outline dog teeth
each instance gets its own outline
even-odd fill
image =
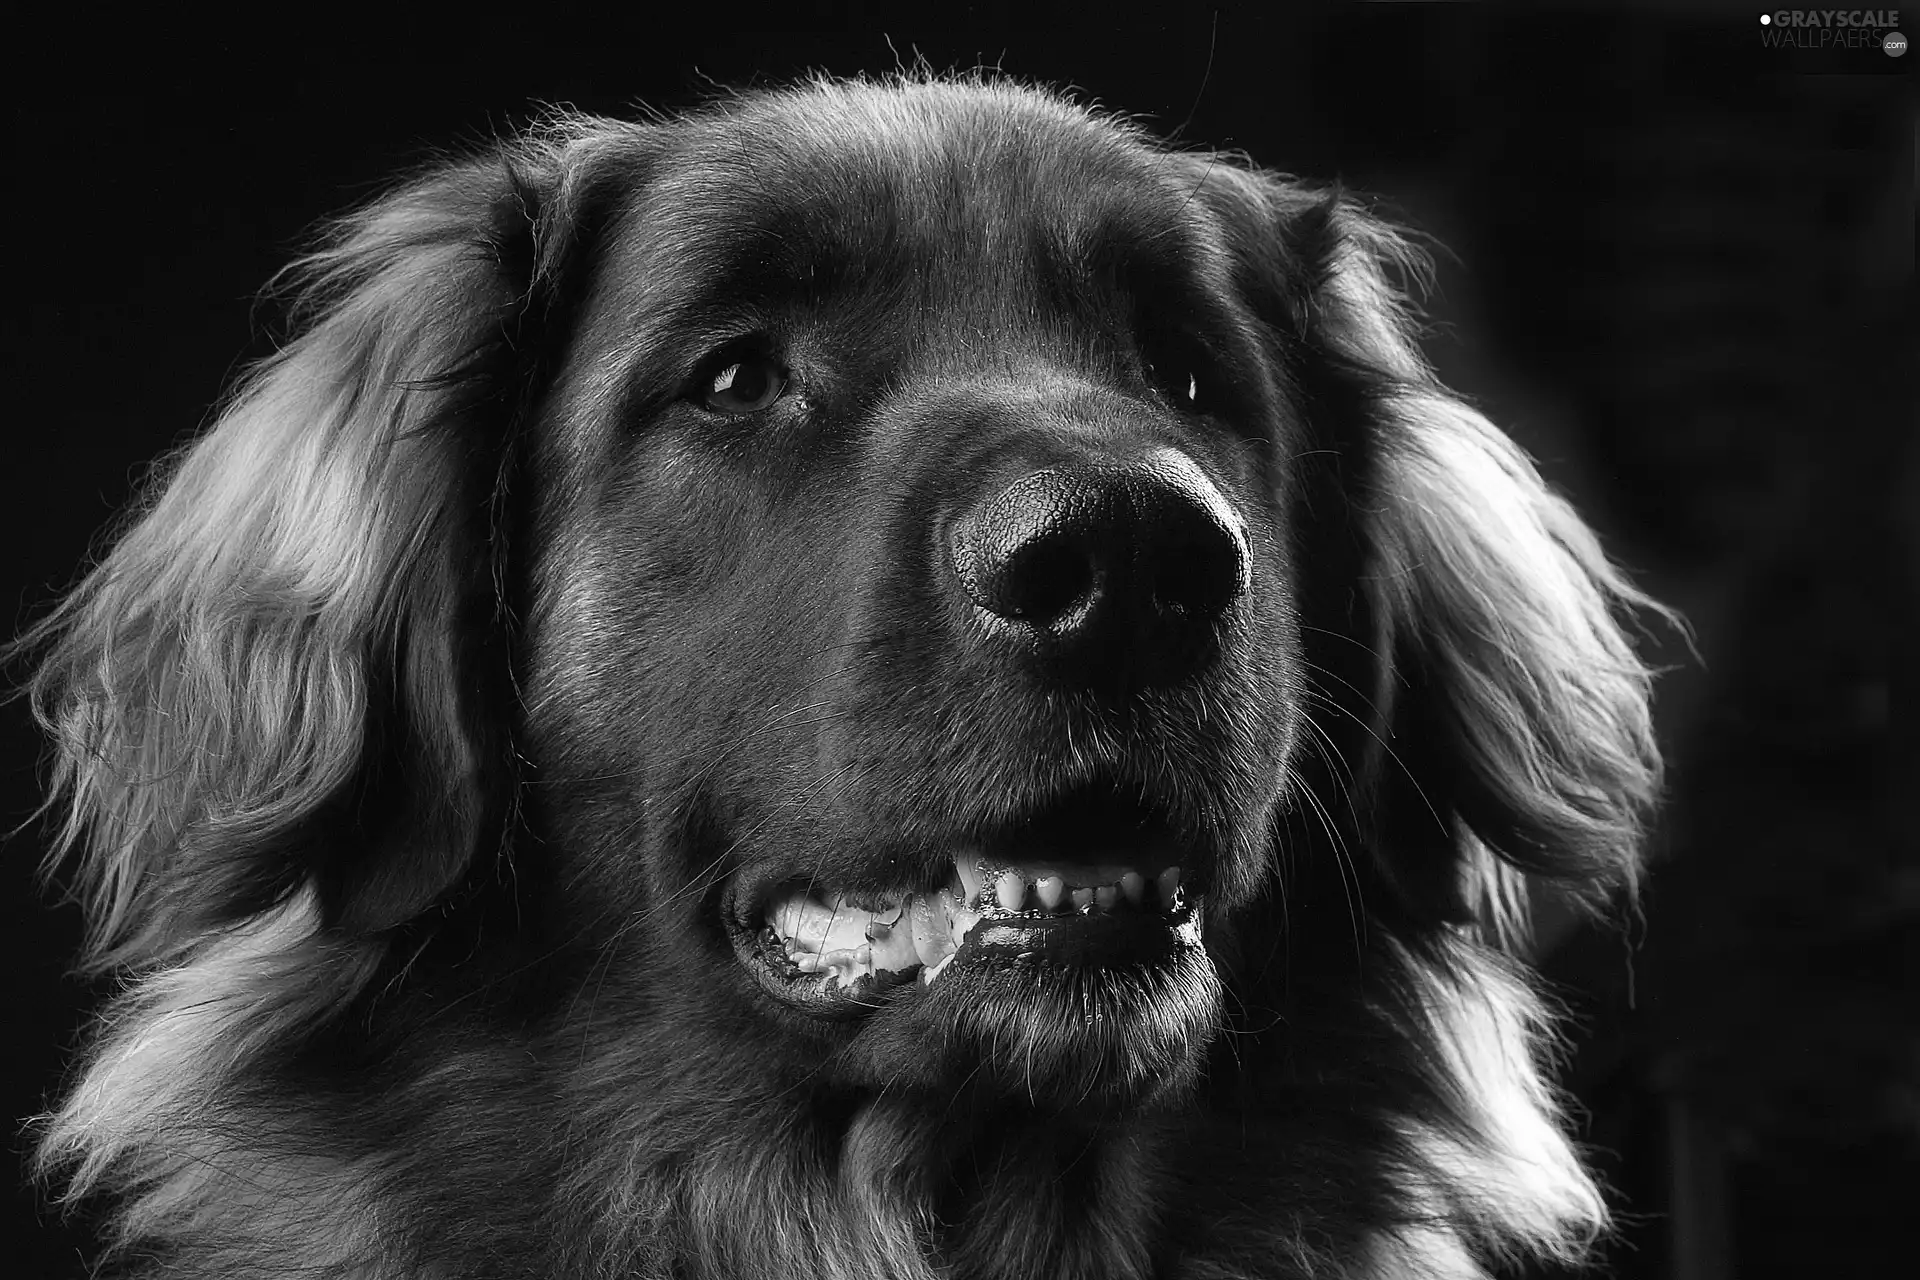
[[[942,904],[948,915],[948,943],[955,951],[963,943],[966,933],[972,929],[982,917],[983,913],[959,901],[948,894]]]
[[[1072,912],[1089,915],[1129,906],[1175,913],[1184,905],[1181,867],[1167,866],[1151,878],[1136,870],[1113,867],[1084,870],[1006,867],[995,869],[976,857],[970,870],[958,859],[953,884],[930,893],[872,895],[863,899],[883,910],[863,910],[838,894],[815,895],[799,887],[769,906],[766,919],[787,959],[801,973],[826,974],[829,987],[850,985],[860,977],[882,972],[905,973],[919,966],[923,984],[939,974],[985,914],[1044,915]],[[1088,873],[1115,877],[1100,885],[1071,884],[1073,876]]]
[[[874,914],[847,906],[836,899],[830,903],[819,901],[801,890],[780,902],[771,913],[770,922],[779,936],[797,944],[801,950],[820,953],[857,947],[866,940],[876,921]],[[881,921],[888,924],[899,916],[897,907],[888,918]]]
[[[954,859],[955,874],[950,887],[955,898],[977,912],[1053,913],[1066,910],[1108,909],[1123,900],[1133,906],[1174,910],[1180,906],[1181,868],[1166,866],[1151,875],[1124,865],[1068,867],[1050,866],[1045,862],[1023,865],[996,864],[974,851],[965,851]],[[1102,887],[1113,891],[1110,895],[1100,896]]]
[[[910,914],[910,931],[913,948],[918,962],[932,967],[954,951],[949,929],[949,917],[942,901],[955,901],[950,891],[942,890],[935,895],[914,895]]]
[[[972,902],[978,898],[987,881],[984,865],[973,852],[962,852],[953,859],[958,882],[957,896],[961,901]]]

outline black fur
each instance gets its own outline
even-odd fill
[[[1546,1018],[1514,957],[1526,871],[1599,899],[1634,878],[1637,827],[1656,790],[1647,686],[1613,611],[1647,606],[1507,440],[1436,383],[1414,350],[1401,289],[1419,258],[1353,199],[1213,154],[1182,154],[1052,95],[997,82],[814,83],[731,99],[666,124],[568,118],[420,176],[355,216],[299,270],[304,332],[244,384],[87,581],[27,638],[99,965],[128,980],[41,1146],[43,1174],[116,1205],[115,1263],[135,1275],[1145,1277],[1466,1275],[1519,1252],[1574,1257],[1606,1220],[1539,1071]],[[855,890],[938,879],[952,849],[1071,800],[1159,814],[1206,894],[1205,951],[1142,980],[986,969],[903,990],[855,1020],[820,1021],[771,1002],[734,953],[756,887],[799,874]],[[943,533],[971,501],[1025,468],[1154,448],[1177,450],[1215,485],[1246,529],[1251,581],[1190,676],[1115,693],[1040,673],[978,625],[942,560]],[[752,417],[711,412],[697,394],[716,354],[745,339],[792,368],[789,394]]]

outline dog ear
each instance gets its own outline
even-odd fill
[[[1326,604],[1349,628],[1336,644],[1308,636],[1316,704],[1343,713],[1350,752],[1359,833],[1408,910],[1447,915],[1511,944],[1525,929],[1527,876],[1541,877],[1592,903],[1636,882],[1641,825],[1659,790],[1659,760],[1650,724],[1650,673],[1621,625],[1637,610],[1678,619],[1629,583],[1573,508],[1550,489],[1518,446],[1437,380],[1414,343],[1415,310],[1407,294],[1427,273],[1426,259],[1408,239],[1347,197],[1218,159],[1202,181],[1234,245],[1304,403],[1314,447],[1302,454],[1343,500],[1314,503],[1312,481],[1303,488],[1320,521],[1335,509],[1350,526],[1327,530],[1314,555],[1346,564],[1330,573]]]
[[[1412,342],[1409,306],[1391,276],[1421,269],[1405,239],[1343,199],[1325,208],[1316,314],[1321,340],[1364,384],[1377,459],[1362,505],[1371,514],[1364,534],[1373,561],[1367,579],[1377,646],[1396,676],[1377,709],[1381,758],[1372,769],[1383,783],[1379,848],[1391,850],[1388,874],[1408,882],[1416,900],[1452,902],[1502,940],[1512,942],[1525,920],[1524,872],[1592,903],[1636,886],[1642,825],[1659,792],[1660,763],[1649,714],[1652,672],[1637,656],[1623,625],[1636,610],[1673,616],[1626,580],[1570,503],[1549,488],[1525,454],[1482,415],[1439,384]],[[1434,835],[1445,826],[1452,856],[1419,862],[1422,830]],[[1454,894],[1424,882],[1437,867],[1456,880]]]
[[[55,856],[76,848],[97,966],[166,962],[207,934],[310,888],[323,922],[352,934],[382,931],[420,913],[503,850],[512,815],[510,579],[504,574],[519,430],[563,310],[595,174],[640,131],[579,124],[502,145],[485,158],[442,166],[342,222],[321,250],[292,269],[301,334],[242,381],[214,425],[164,470],[145,507],[87,579],[20,642],[40,660],[29,690],[56,747],[51,801],[66,810]]]

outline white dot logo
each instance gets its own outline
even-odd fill
[[[1903,55],[1907,48],[1907,37],[1901,32],[1895,31],[1887,34],[1882,41],[1882,48],[1887,56],[1897,58]]]
[[[1760,25],[1765,26],[1771,25],[1772,20],[1770,15],[1762,14],[1759,18]]]

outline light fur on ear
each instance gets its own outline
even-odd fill
[[[1382,662],[1367,784],[1384,827],[1373,832],[1377,865],[1415,916],[1439,913],[1466,930],[1441,929],[1404,956],[1401,1015],[1419,1022],[1417,1039],[1435,1046],[1451,1122],[1408,1121],[1415,1160],[1406,1186],[1428,1196],[1430,1220],[1481,1255],[1512,1260],[1522,1251],[1576,1263],[1609,1223],[1606,1205],[1560,1126],[1561,1103],[1537,1060],[1556,1040],[1547,1005],[1507,955],[1525,946],[1528,877],[1541,877],[1592,906],[1637,886],[1642,827],[1659,793],[1660,760],[1650,721],[1651,670],[1636,654],[1623,624],[1641,610],[1678,624],[1674,615],[1631,584],[1572,506],[1551,490],[1519,446],[1436,380],[1413,343],[1412,306],[1394,278],[1420,280],[1426,263],[1401,235],[1339,198],[1330,207],[1314,310],[1318,340],[1360,387],[1377,461],[1361,501],[1373,642]],[[1406,1238],[1409,1257],[1429,1257],[1434,1240]],[[1463,1254],[1458,1274],[1481,1274]]]
[[[1360,513],[1354,531],[1368,607],[1349,611],[1356,639],[1378,653],[1367,670],[1315,672],[1354,688],[1321,690],[1356,719],[1368,719],[1356,781],[1359,805],[1425,826],[1364,833],[1369,845],[1403,864],[1384,868],[1414,902],[1432,898],[1431,876],[1464,871],[1467,881],[1444,896],[1487,906],[1511,925],[1521,884],[1502,865],[1552,879],[1594,899],[1635,882],[1641,825],[1658,792],[1660,768],[1649,715],[1651,671],[1636,655],[1622,624],[1639,611],[1679,622],[1609,562],[1592,531],[1509,438],[1438,381],[1415,343],[1416,293],[1432,275],[1428,258],[1412,240],[1342,193],[1254,169],[1238,156],[1177,157],[1201,202],[1214,208],[1261,314],[1300,386],[1315,448],[1300,465],[1324,468],[1323,458],[1343,457],[1338,483]]]
[[[373,981],[394,930],[446,898],[512,832],[511,683],[501,574],[516,435],[569,261],[568,250],[599,157],[639,140],[642,129],[563,121],[475,161],[445,164],[341,223],[325,247],[295,267],[303,331],[243,380],[212,427],[160,473],[147,501],[101,564],[11,651],[39,662],[27,688],[54,747],[49,810],[62,811],[49,867],[70,854],[89,929],[88,967],[126,974],[128,989],[107,1008],[80,1078],[57,1114],[41,1118],[40,1174],[67,1172],[69,1199],[110,1180],[127,1193],[123,1233],[166,1235],[165,1221],[209,1200],[233,1082],[255,1055],[308,1037]]]
[[[1485,1260],[1533,1254],[1574,1262],[1607,1226],[1606,1204],[1561,1126],[1562,1107],[1542,1066],[1555,1037],[1550,1010],[1513,956],[1525,940],[1528,877],[1545,877],[1593,904],[1636,883],[1641,830],[1660,784],[1649,706],[1651,671],[1636,655],[1623,625],[1640,610],[1678,622],[1608,561],[1591,530],[1505,434],[1439,383],[1417,348],[1413,299],[1430,267],[1411,241],[1344,195],[1255,170],[1232,156],[1185,160],[1195,192],[1210,205],[1298,397],[1308,441],[1296,463],[1316,554],[1300,570],[1322,628],[1306,635],[1315,707],[1340,713],[1326,738],[1346,753],[1328,782],[1349,795],[1356,835],[1391,898],[1371,908],[1399,924],[1378,934],[1394,961],[1377,967],[1380,1012],[1415,1046],[1436,1105],[1401,1114],[1407,1221],[1378,1238],[1372,1264],[1380,1274],[1482,1276]]]
[[[1336,191],[1310,202],[1292,194],[1287,244],[1311,287],[1300,321],[1304,338],[1344,371],[1369,425],[1375,464],[1361,500],[1371,561],[1365,573],[1384,667],[1376,701],[1380,744],[1370,772],[1409,770],[1419,793],[1397,808],[1424,809],[1472,882],[1465,893],[1510,918],[1519,886],[1482,856],[1487,849],[1508,865],[1595,896],[1636,883],[1642,823],[1659,793],[1660,763],[1650,718],[1651,669],[1637,656],[1622,623],[1641,610],[1677,624],[1677,617],[1631,584],[1572,505],[1550,489],[1521,448],[1439,382],[1417,348],[1413,298],[1432,275],[1428,259],[1410,239]]]
[[[1449,761],[1447,797],[1473,833],[1516,867],[1573,885],[1634,886],[1642,821],[1658,795],[1659,759],[1649,720],[1650,671],[1635,655],[1615,613],[1621,607],[1661,610],[1609,563],[1591,531],[1566,501],[1550,491],[1516,446],[1477,413],[1448,395],[1415,395],[1393,406],[1405,425],[1382,478],[1379,591],[1403,626],[1404,654],[1419,664],[1434,704],[1433,724],[1447,739],[1435,753]]]
[[[57,850],[78,849],[95,965],[145,964],[177,958],[208,929],[270,907],[310,874],[295,829],[353,786],[378,725],[383,685],[397,675],[414,724],[410,735],[439,775],[440,822],[462,828],[473,820],[478,763],[458,723],[435,723],[459,702],[445,675],[452,601],[410,599],[423,559],[458,579],[481,547],[455,546],[449,468],[426,428],[445,411],[448,393],[435,384],[471,352],[498,302],[470,246],[479,211],[444,208],[445,192],[410,192],[370,213],[311,266],[320,286],[341,292],[311,330],[248,377],[212,429],[163,472],[151,503],[86,580],[26,640],[48,650],[31,684],[36,709],[55,744],[52,803],[67,802]]]
[[[213,427],[159,472],[148,502],[100,565],[14,649],[39,659],[29,692],[55,747],[49,809],[63,811],[54,857],[76,852],[94,967],[167,963],[193,947],[200,935],[266,909],[313,880],[328,921],[376,931],[417,913],[450,885],[499,826],[498,788],[484,781],[502,708],[475,706],[507,672],[496,625],[504,604],[492,568],[505,528],[500,508],[530,341],[566,238],[581,156],[606,140],[570,136],[564,124],[483,160],[446,166],[342,222],[328,245],[291,269],[305,331],[243,380]]]
[[[1365,303],[1370,318],[1343,320],[1340,340],[1359,359],[1389,374],[1375,407],[1383,419],[1371,530],[1375,559],[1370,584],[1399,675],[1410,687],[1387,731],[1397,741],[1411,731],[1426,738],[1406,751],[1427,800],[1460,825],[1452,834],[1470,880],[1466,895],[1511,918],[1516,886],[1484,883],[1500,873],[1479,854],[1483,846],[1511,866],[1596,898],[1635,885],[1643,822],[1658,796],[1661,766],[1650,715],[1652,671],[1637,657],[1622,622],[1634,610],[1674,616],[1626,580],[1573,507],[1548,487],[1522,451],[1486,418],[1438,385],[1419,362],[1373,272],[1349,263],[1333,279],[1337,312]]]

